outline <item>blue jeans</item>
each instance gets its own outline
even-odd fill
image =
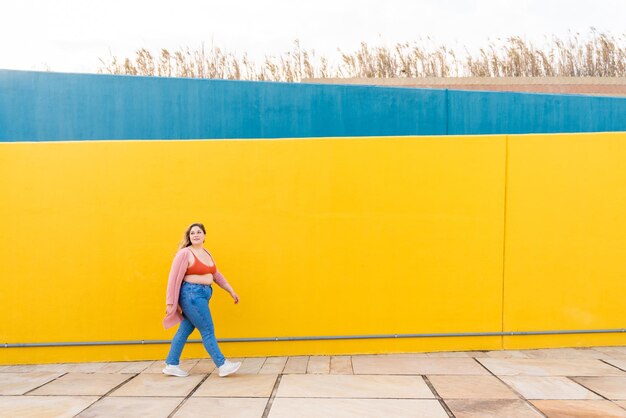
[[[200,331],[204,347],[218,368],[225,363],[225,359],[218,346],[214,331],[214,326],[208,304],[213,292],[211,285],[206,285],[183,282],[181,288],[179,302],[183,313],[184,319],[180,324],[177,332],[173,338],[170,350],[166,360],[166,364],[171,365],[178,365],[183,348],[189,336],[196,327]]]

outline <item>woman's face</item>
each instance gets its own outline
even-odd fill
[[[193,244],[201,244],[204,242],[205,238],[205,234],[200,227],[196,226],[193,226],[189,233],[190,242]]]

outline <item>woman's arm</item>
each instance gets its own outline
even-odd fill
[[[239,302],[239,298],[232,287],[228,282],[224,276],[218,271],[216,271],[216,272],[213,276],[214,282],[223,289],[229,293],[234,300],[235,304]]]

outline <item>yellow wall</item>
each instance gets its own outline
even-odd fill
[[[626,168],[626,133],[610,134],[526,135],[509,136],[508,157],[504,306],[504,327],[511,331],[540,330],[607,329],[626,328]],[[505,337],[504,348],[626,344],[626,334]]]
[[[626,156],[626,134],[510,136],[508,150],[506,136],[359,138],[221,141],[133,141],[0,144],[0,228],[4,234],[0,244],[0,302],[3,307],[0,343],[138,340],[170,339],[176,329],[163,330],[164,292],[169,266],[184,228],[193,221],[204,221],[208,235],[207,244],[221,269],[240,295],[241,303],[235,306],[226,293],[217,289],[212,305],[218,338],[504,331],[623,327],[624,307],[617,298],[624,293],[625,223],[617,214],[626,213],[626,176],[614,165]],[[223,351],[230,356],[490,349],[519,346],[541,346],[571,341],[559,336],[544,343],[545,337],[461,337],[457,338],[242,343],[223,343]],[[168,345],[114,347],[0,348],[0,363],[17,363],[165,358]],[[575,345],[594,343],[626,343],[623,335],[576,336]],[[184,357],[206,356],[201,345],[188,344]]]

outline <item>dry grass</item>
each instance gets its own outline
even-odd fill
[[[244,80],[261,80],[295,82],[311,78],[335,78],[372,77],[383,78],[446,77],[526,77],[561,76],[626,77],[626,36],[617,37],[604,33],[599,33],[592,29],[588,35],[572,34],[566,40],[553,36],[544,47],[539,48],[520,37],[512,37],[502,41],[491,41],[474,56],[465,49],[462,54],[443,45],[427,47],[428,43],[423,41],[399,43],[392,47],[378,46],[372,47],[363,42],[357,51],[348,52],[339,51],[338,64],[330,65],[329,57],[316,55],[315,51],[303,49],[299,41],[295,41],[292,50],[277,57],[267,55],[261,64],[251,61],[246,54],[237,55],[216,47],[206,49],[203,44],[197,51],[186,48],[173,52],[163,49],[156,55],[146,49],[138,50],[134,58],[125,58],[121,60],[114,56],[107,60],[101,59],[100,73],[155,76]]]

